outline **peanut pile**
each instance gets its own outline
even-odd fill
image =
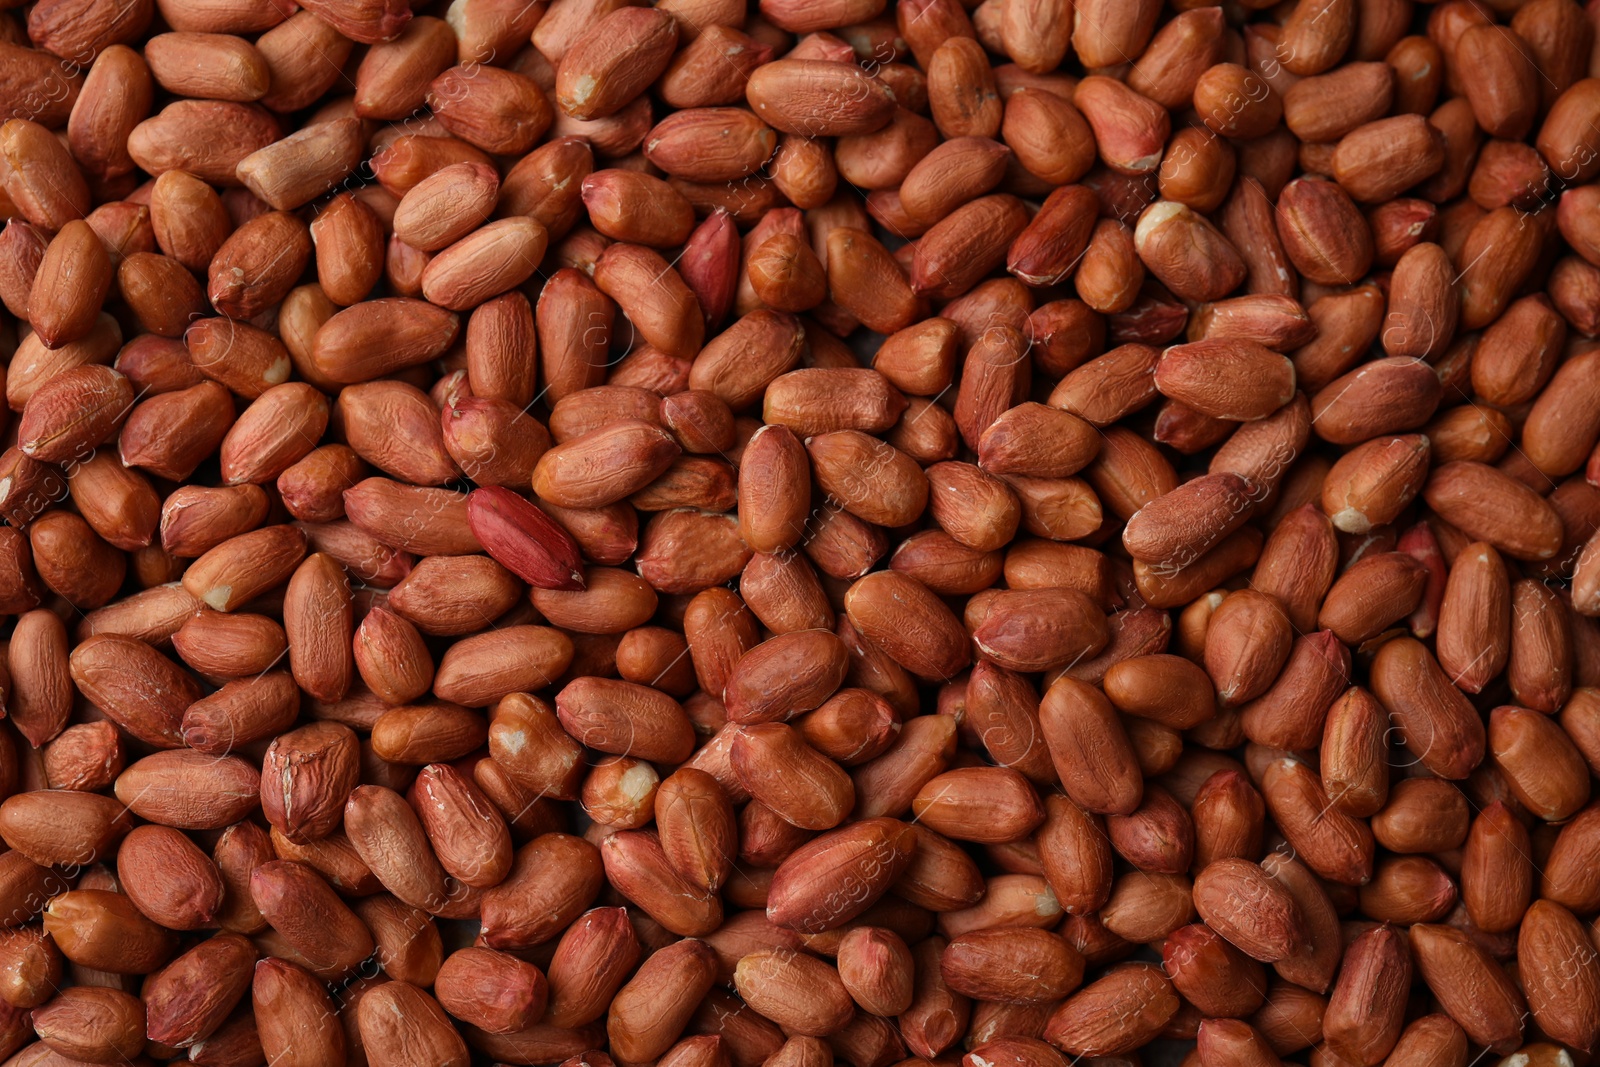
[[[188,1062],[209,1067],[1158,1067],[1585,1067],[1600,1041],[1600,340],[1600,0],[268,0],[0,0],[0,518],[0,1061],[7,1067]]]

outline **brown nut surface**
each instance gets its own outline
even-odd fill
[[[660,0],[0,0],[0,710],[0,1061],[22,1067],[114,1062],[296,1067],[957,1067],[1265,1067],[1588,1063],[1600,1046],[1600,808],[1600,4],[1578,0]]]

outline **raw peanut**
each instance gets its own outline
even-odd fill
[[[193,929],[210,924],[220,906],[224,889],[221,877],[213,863],[183,834],[168,827],[144,826],[130,833],[119,848],[117,859],[119,876],[125,891],[141,911],[170,929]]]
[[[463,1063],[469,1059],[465,1042],[452,1025],[438,1001],[415,985],[402,981],[391,981],[369,990],[361,998],[357,1011],[363,1047],[371,1064],[380,1065],[420,1062]]]
[[[1043,822],[1043,810],[1032,787],[1021,774],[1009,768],[966,768],[948,771],[928,781],[912,800],[912,810],[923,824],[952,838],[998,844],[1020,839]],[[978,815],[980,795],[988,795],[993,805],[983,818]]]
[[[478,538],[490,555],[524,580],[542,588],[582,589],[582,577],[577,548],[569,535],[541,511],[506,489],[478,489],[468,497],[468,520]]]
[[[1361,688],[1351,688],[1327,710],[1322,741],[1325,752],[1322,774],[1325,790],[1340,809],[1357,816],[1376,814],[1388,797],[1388,771],[1376,754],[1383,741],[1385,716],[1378,704]]]
[[[1437,376],[1420,360],[1393,357],[1370,362],[1328,384],[1312,398],[1313,426],[1320,437],[1341,444],[1357,444],[1382,434],[1419,428],[1431,417],[1438,405],[1440,389]]]
[[[1241,773],[1230,769],[1222,769],[1211,774],[1199,787],[1190,806],[1195,827],[1195,862],[1204,865],[1216,860],[1235,856],[1248,857],[1259,852],[1260,828],[1265,814],[1260,794],[1246,781]]]
[[[101,857],[127,833],[130,827],[125,812],[119,812],[109,797],[71,791],[38,791],[16,794],[0,807],[0,830],[15,849],[42,865],[90,863]]]
[[[1534,872],[1525,855],[1529,847],[1525,829],[1502,803],[1496,802],[1485,809],[1474,819],[1463,850],[1460,877],[1460,893],[1463,906],[1478,928],[1495,933],[1510,929],[1526,910],[1532,895]]]
[[[1403,740],[1430,768],[1443,777],[1460,777],[1479,760],[1484,743],[1483,726],[1460,693],[1451,686],[1431,654],[1416,641],[1404,637],[1383,647],[1373,665],[1372,680],[1373,690],[1405,732]]]
[[[183,954],[148,978],[144,992],[147,1031],[153,1039],[179,1047],[190,1047],[203,1042],[224,1025],[229,1013],[250,988],[253,966],[258,956],[254,947],[238,934],[220,934]]]
[[[260,775],[252,764],[236,756],[214,757],[194,751],[180,749],[157,752],[131,764],[115,781],[116,796],[138,816],[181,829],[218,829],[236,821],[253,811],[259,802]],[[212,798],[203,804],[200,797]]]
[[[1262,777],[1262,792],[1268,811],[1305,861],[1319,876],[1342,885],[1359,885],[1370,879],[1373,861],[1373,836],[1366,824],[1332,808],[1319,780],[1311,769],[1291,758],[1281,758],[1270,763]]]
[[[91,638],[74,649],[71,659],[72,679],[82,693],[89,694],[112,719],[139,739],[160,747],[175,748],[181,744],[181,718],[188,704],[200,698],[199,686],[183,671],[144,643],[108,634]]]
[[[316,332],[311,359],[318,372],[337,382],[362,382],[431,360],[448,348],[456,336],[459,324],[455,315],[413,299],[391,298],[367,301],[333,315]]]
[[[1265,1036],[1245,1022],[1234,1019],[1208,1019],[1202,1021],[1197,1032],[1197,1049],[1202,1063],[1269,1063],[1277,1058]]]
[[[744,725],[770,722],[813,710],[834,693],[845,679],[849,664],[847,650],[840,639],[825,631],[807,630],[779,635],[748,650],[733,665],[724,685],[723,700],[730,720]]]
[[[579,917],[563,937],[548,968],[549,1008],[546,1021],[555,1026],[581,1026],[594,1020],[602,1014],[637,962],[640,949],[625,912],[616,908],[596,908]]]
[[[1292,366],[1287,360],[1248,340],[1204,341],[1172,347],[1163,353],[1155,371],[1156,387],[1165,395],[1189,404],[1206,414],[1221,418],[1245,420],[1264,418],[1293,399],[1295,380]]]
[[[777,135],[747,111],[735,108],[693,108],[676,114],[658,123],[647,137],[645,152],[650,160],[671,175],[693,181],[710,182],[740,179],[760,168],[772,155],[777,143]]]
[[[1570,691],[1572,649],[1570,632],[1560,600],[1538,583],[1524,579],[1514,584],[1512,594],[1513,631],[1507,675],[1513,696],[1521,705],[1553,713],[1565,700]]]
[[[1071,1055],[1118,1055],[1137,1048],[1162,1029],[1178,1009],[1178,998],[1169,982],[1154,965],[1135,963],[1116,968],[1067,999],[1049,1018],[1044,1031],[1044,1038]]]
[[[1334,931],[1338,925],[1339,919],[1329,892],[1305,864],[1280,852],[1273,852],[1264,857],[1262,866],[1272,878],[1288,890],[1298,906],[1306,935],[1301,950],[1275,963],[1274,968],[1283,978],[1304,983],[1304,989],[1325,990],[1333,983],[1335,972],[1339,965],[1343,946],[1335,940]]]
[[[1345,533],[1364,534],[1374,527],[1391,523],[1421,490],[1428,465],[1430,449],[1429,439],[1421,434],[1395,437],[1380,437],[1364,443],[1343,456],[1329,472],[1322,489],[1322,506],[1337,528]]]
[[[237,163],[236,174],[242,183],[274,208],[285,210],[296,208],[327,191],[342,180],[360,163],[364,148],[359,120],[348,117],[309,126],[246,157]]]
[[[387,191],[396,197],[402,196],[431,173],[457,162],[488,162],[485,154],[465,141],[450,137],[424,137],[417,134],[405,134],[390,142],[375,155],[372,162],[374,173]]]
[[[662,948],[648,959],[631,981],[619,991],[608,1013],[606,1032],[613,1047],[624,1056],[651,1058],[667,1050],[678,1038],[700,1000],[710,988],[715,978],[716,956],[703,941],[687,938]]]
[[[898,1015],[913,1003],[913,979],[915,963],[904,941],[888,929],[863,927],[851,931],[841,940],[837,956],[840,978],[851,996],[863,1010],[881,1008],[872,1014]]]
[[[67,223],[47,245],[34,277],[28,304],[28,318],[35,331],[48,347],[55,348],[85,336],[93,326],[99,305],[105,298],[112,280],[111,261],[98,237],[87,223],[76,220]]]
[[[341,568],[329,555],[319,552],[308,556],[295,570],[286,587],[284,606],[284,629],[291,645],[290,666],[297,683],[317,699],[335,701],[342,699],[349,687],[354,669],[349,637],[353,629],[349,583]]]
[[[953,939],[941,953],[940,968],[946,983],[955,991],[982,999],[1025,1003],[1054,1001],[1080,984],[1083,968],[1080,954],[1058,936],[1047,931],[1022,928],[975,931]]]
[[[1107,165],[1118,172],[1136,176],[1156,169],[1160,162],[1162,146],[1170,129],[1170,119],[1159,105],[1120,83],[1102,76],[1091,76],[1080,81],[1073,95],[1073,103],[1081,111],[1094,131],[1096,142]]]
[[[332,722],[311,724],[280,735],[267,750],[263,766],[263,811],[276,830],[298,843],[319,839],[334,831],[342,814],[342,797],[358,781],[359,759],[355,737],[347,727]]]
[[[737,831],[731,806],[717,781],[701,770],[685,767],[665,779],[655,797],[655,813],[664,853],[681,876],[708,890],[716,890],[731,873]]]
[[[999,592],[990,600],[982,623],[973,631],[974,646],[1002,667],[1023,671],[1052,669],[1099,652],[1108,640],[1104,620],[1098,608],[1083,594],[1067,589],[1042,589]]]
[[[198,600],[218,611],[232,611],[257,595],[286,581],[305,556],[306,540],[301,530],[288,526],[274,526],[237,535],[208,550],[184,574],[184,587]]]
[[[43,1042],[63,1057],[89,1057],[93,1062],[136,1055],[144,1044],[145,1006],[129,993],[109,988],[82,986],[68,989],[34,1011],[33,1026]]]
[[[310,9],[350,39],[370,44],[393,38],[403,29],[411,17],[405,7],[386,0],[322,0],[312,4]]]
[[[257,964],[251,987],[251,998],[261,1049],[276,1061],[298,1065],[343,1057],[347,1043],[331,1000],[318,980],[303,968],[287,960],[267,958]]]
[[[945,944],[944,939],[936,935],[918,943],[912,950],[917,976],[911,1007],[905,1013],[904,1036],[909,1047],[921,1052],[941,1050],[955,1040],[968,1023],[971,1014],[970,1001],[947,988],[939,971],[938,963]]]
[[[312,224],[311,229],[321,287],[326,295],[336,304],[345,305],[356,303],[370,292],[381,276],[382,224],[373,211],[350,194],[337,195]]]
[[[1445,848],[1458,847],[1467,837],[1470,817],[1466,803],[1458,788],[1440,779],[1404,780],[1395,784],[1388,802],[1373,818],[1374,834],[1386,848],[1402,853],[1431,851],[1435,845]]]
[[[1133,656],[1113,664],[1106,672],[1103,683],[1106,694],[1121,712],[1150,719],[1180,729],[1197,725],[1214,715],[1214,696],[1209,678],[1195,665],[1177,656],[1165,655]]]
[[[373,725],[373,752],[388,762],[418,764],[455,758],[483,742],[487,730],[481,717],[471,710],[450,704],[403,705],[382,713]]]
[[[624,7],[599,20],[571,44],[558,71],[556,95],[558,105],[567,113],[579,119],[597,119],[613,114],[630,102],[664,70],[678,39],[677,22],[664,13],[655,14]]]
[[[614,299],[646,340],[672,355],[690,356],[700,349],[703,339],[703,317],[694,294],[666,261],[649,249],[633,244],[618,243],[608,247],[594,267],[594,284],[604,293]]]
[[[1334,142],[1359,126],[1381,117],[1388,112],[1394,95],[1395,73],[1386,63],[1351,63],[1331,73],[1297,80],[1284,95],[1284,122],[1300,141],[1306,143]]]
[[[254,45],[269,69],[268,91],[259,99],[263,105],[280,113],[296,110],[315,101],[337,81],[353,46],[349,39],[312,13],[308,11],[295,13],[257,38]]]
[[[1582,929],[1570,912],[1557,904],[1542,900],[1533,902],[1524,916],[1518,940],[1520,971],[1530,1011],[1541,1030],[1563,1042],[1581,1042],[1594,1031],[1592,1004],[1596,1004],[1600,988],[1594,960],[1582,942]],[[1559,968],[1561,959],[1571,960],[1570,970],[1563,975]]]
[[[90,172],[103,179],[113,178],[130,172],[134,164],[127,151],[126,141],[133,128],[149,114],[153,92],[149,67],[139,53],[123,44],[114,44],[101,50],[83,81],[83,90],[67,121],[69,144],[75,157]]]
[[[53,742],[46,746],[44,756],[44,774],[53,787],[90,791],[108,786],[124,767],[121,740],[110,723],[84,723],[67,729]]]
[[[952,379],[955,359],[956,327],[948,319],[930,319],[888,337],[874,359],[874,368],[893,385],[903,391],[917,395],[934,395],[949,385]]]
[[[1162,947],[1164,965],[1178,991],[1210,1015],[1226,1015],[1245,1014],[1259,1007],[1264,999],[1265,973],[1260,964],[1241,953],[1204,924],[1194,924],[1180,929],[1166,939]]]
[[[1437,173],[1445,163],[1445,140],[1438,129],[1418,115],[1400,115],[1364,123],[1344,136],[1335,148],[1331,162],[1334,177],[1351,197],[1363,203],[1390,202],[1400,193]]]
[[[1131,743],[1111,704],[1094,688],[1070,678],[1059,678],[1044,694],[1039,710],[1042,730],[1063,787],[1076,804],[1094,813],[1127,814],[1136,809],[1142,797],[1142,784]]]
[[[536,968],[509,955],[482,948],[464,948],[450,955],[440,969],[435,985],[440,1004],[454,1016],[490,1032],[503,1033],[524,1029],[542,1013],[547,988],[544,977]]]
[[[193,271],[204,269],[235,227],[218,195],[203,181],[183,170],[170,170],[157,177],[151,193],[150,207],[151,223],[161,250]]]
[[[394,39],[376,43],[366,53],[356,71],[354,112],[364,118],[401,119],[422,105],[425,99],[428,82],[449,67],[456,55],[456,40],[447,23],[434,18],[413,18]]]
[[[1464,81],[1467,97],[1480,126],[1492,136],[1518,140],[1526,136],[1531,127],[1538,96],[1533,65],[1526,53],[1527,46],[1515,30],[1488,26],[1475,26],[1464,31],[1456,42],[1456,61],[1476,73]]]
[[[1076,473],[1093,460],[1100,448],[1099,438],[1083,420],[1040,404],[1023,404],[1012,408],[989,425],[981,435],[978,448],[980,465],[991,473],[1046,477],[1065,477]]]
[[[464,883],[479,888],[487,888],[503,880],[511,865],[511,840],[502,819],[476,787],[451,768],[431,765],[422,771],[413,787],[421,809],[421,818],[444,868]]]
[[[33,282],[43,258],[44,252],[49,242],[47,236],[21,218],[10,220],[0,235],[0,245],[6,254],[0,260],[0,299],[11,313],[21,318],[26,318]]]
[[[1424,497],[1441,517],[1456,524],[1469,536],[1488,542],[1498,549],[1519,559],[1538,560],[1554,556],[1560,547],[1560,524],[1551,508],[1527,488],[1494,468],[1471,462],[1454,462],[1439,468],[1431,475],[1424,489]],[[1512,523],[1510,516],[1511,509],[1516,509],[1521,518]]]
[[[1369,268],[1374,254],[1370,228],[1344,190],[1334,183],[1314,178],[1300,178],[1286,186],[1279,200],[1278,228],[1286,253],[1297,269],[1310,280],[1325,285],[1352,284]]]
[[[426,915],[399,902],[387,895],[377,895],[358,902],[356,906],[357,913],[372,931],[377,948],[377,957],[388,975],[398,981],[431,981],[439,971],[443,953],[442,944],[435,927]]]
[[[920,515],[926,506],[928,494],[927,479],[909,457],[890,446],[857,430],[844,430],[812,437],[807,444],[813,474],[821,488],[837,500],[848,511],[867,522],[890,527],[906,525]]]
[[[4,159],[4,172],[0,176],[0,185],[25,219],[37,227],[57,232],[72,221],[83,218],[89,212],[90,200],[84,177],[65,146],[55,139],[45,127],[26,118],[11,116],[8,111],[8,119],[0,128],[0,159]],[[75,77],[65,84],[69,93],[78,86]],[[129,153],[135,154],[130,136]]]
[[[746,275],[758,299],[769,307],[784,312],[803,312],[819,305],[827,295],[827,278],[822,277],[822,263],[806,243],[790,234],[779,234],[765,240],[746,262]]]
[[[963,668],[970,660],[970,654],[963,641],[957,638],[960,625],[948,609],[915,580],[890,573],[880,573],[860,580],[851,587],[846,597],[846,610],[851,622],[869,640],[879,644],[887,655],[913,673],[927,677],[946,678]]]
[[[1334,698],[1349,683],[1350,659],[1348,651],[1333,631],[1326,629],[1294,639],[1280,675],[1271,687],[1242,707],[1240,725],[1246,735],[1258,743],[1293,749],[1314,747],[1323,735],[1324,716]],[[1229,625],[1224,603],[1212,616],[1212,622]]]
[[[752,953],[740,960],[734,978],[735,986],[743,998],[763,1013],[805,1036],[827,1036],[840,1030],[854,1012],[854,1006],[838,972],[824,962],[795,952],[778,950]]]
[[[455,557],[431,557],[419,562],[389,593],[389,607],[418,626],[424,633],[454,635],[473,632],[487,618],[496,618],[505,613],[521,594],[520,586],[509,572],[483,555]]]
[[[207,297],[219,312],[234,318],[250,318],[283,299],[310,258],[311,242],[307,226],[297,218],[280,210],[261,215],[239,227],[218,249],[208,268]]]
[[[887,87],[867,73],[848,66],[832,66],[820,60],[786,59],[759,66],[746,83],[746,96],[757,115],[779,131],[814,137],[873,132],[888,123],[895,105]]]
[[[1588,785],[1581,772],[1581,757],[1566,733],[1552,728],[1551,721],[1524,708],[1508,706],[1493,710],[1489,722],[1490,753],[1505,774],[1509,788],[1527,809],[1542,818],[1559,814],[1564,818],[1576,812],[1587,801]],[[1540,776],[1536,778],[1529,760],[1529,753],[1539,751]]]
[[[870,818],[823,835],[794,851],[776,870],[769,890],[768,918],[777,925],[817,934],[843,925],[869,908],[903,872],[914,846],[914,835],[906,824],[887,818]],[[848,895],[839,895],[840,888],[848,888]]]
[[[1123,534],[1124,545],[1135,558],[1170,568],[1181,568],[1210,549],[1249,518],[1253,506],[1250,483],[1234,474],[1216,474],[1196,479],[1151,502],[1130,518]]]
[[[1329,591],[1317,623],[1336,634],[1345,643],[1358,645],[1381,632],[1417,607],[1427,579],[1426,569],[1419,562],[1402,551],[1365,556],[1342,575]]]
[[[442,72],[429,83],[426,100],[442,126],[465,142],[486,152],[520,153],[531,149],[550,127],[554,116],[542,88],[531,79],[513,71],[475,65],[471,67],[456,66]]]
[[[445,875],[413,810],[397,792],[378,785],[362,785],[351,791],[344,810],[346,832],[358,855],[383,885],[400,900],[417,908],[432,911],[445,907]]]
[[[1182,203],[1164,199],[1141,213],[1134,235],[1135,249],[1144,266],[1176,295],[1199,301],[1217,300],[1237,286],[1247,273],[1244,262],[1222,234],[1201,216]]]
[[[97,447],[109,439],[126,420],[133,406],[133,393],[128,379],[110,368],[91,364],[73,368],[53,377],[30,396],[18,427],[19,449],[30,458],[47,462],[73,461],[80,464],[91,458]]]
[[[1195,906],[1203,920],[1246,954],[1266,962],[1273,962],[1293,953],[1303,940],[1302,918],[1292,896],[1263,872],[1259,866],[1237,858],[1215,860],[1200,872],[1194,886]]]
[[[153,397],[136,406],[119,434],[118,449],[124,465],[141,467],[160,477],[181,481],[190,476],[198,465],[224,442],[233,422],[233,402],[226,389],[217,383],[207,381],[186,389]]]
[[[1411,929],[1411,945],[1422,977],[1440,998],[1441,1004],[1473,1040],[1503,1048],[1512,1047],[1519,1043],[1523,1027],[1522,1016],[1524,1000],[1502,972],[1463,934],[1449,927],[1418,924]],[[1452,982],[1445,978],[1446,968],[1458,975],[1470,976],[1472,981]]]
[[[686,757],[692,746],[692,729],[677,702],[657,691],[630,683],[597,678],[582,678],[566,685],[556,697],[556,708],[564,728],[588,746],[618,754],[634,753],[643,758],[658,758],[665,762],[677,762]]]
[[[402,197],[394,212],[394,232],[408,244],[423,251],[433,252],[445,248],[483,222],[488,216],[500,187],[498,179],[491,168],[475,163],[458,163],[443,168],[421,181]]]
[[[408,552],[456,555],[476,552],[481,548],[466,519],[466,494],[442,488],[412,486],[385,478],[373,476],[344,491],[344,503],[351,524],[377,542]],[[358,571],[371,568],[382,571],[389,560],[368,558],[358,565],[346,559],[347,565]],[[374,544],[372,551],[384,552]],[[404,574],[405,563],[398,570]]]
[[[767,384],[763,407],[763,417],[767,423],[785,426],[801,437],[851,430],[867,434],[882,433],[892,428],[906,409],[905,401],[878,372],[848,368],[816,368],[790,371],[774,378]]]
[[[183,335],[192,365],[202,374],[249,398],[258,398],[278,385],[286,384],[293,364],[283,344],[270,334],[243,323],[231,323],[224,329],[219,318],[197,320]]]
[[[585,571],[585,587],[584,591],[538,590],[532,597],[535,606],[552,623],[580,633],[610,634],[623,632],[649,620],[659,602],[656,592],[643,578],[612,568],[591,567]]]
[[[825,263],[831,300],[856,317],[866,326],[889,334],[910,326],[916,317],[917,295],[909,284],[902,269],[872,235],[855,227],[844,226],[831,230],[827,237]]]
[[[157,970],[169,957],[173,943],[173,935],[144,917],[124,895],[103,889],[77,889],[62,893],[51,900],[45,912],[44,928],[67,959],[78,965],[119,974],[148,974]]]
[[[1448,1062],[1466,1057],[1468,1042],[1466,1034],[1449,1016],[1441,1013],[1421,1017],[1406,1028],[1391,1057],[1395,1062],[1402,1065],[1423,1062],[1430,1058],[1443,1058]]]
[[[452,245],[432,258],[422,272],[419,283],[423,294],[432,304],[454,311],[467,310],[522,283],[536,268],[545,251],[548,237],[544,227],[535,220],[517,217],[490,223]]]
[[[604,882],[600,858],[595,848],[581,839],[559,834],[545,834],[519,849],[507,880],[483,897],[483,927],[486,944],[502,948],[529,947],[554,938],[591,903]],[[552,913],[528,908],[526,893],[537,890],[557,905]]]
[[[1565,324],[1552,310],[1543,296],[1516,301],[1486,333],[1474,355],[1473,388],[1488,401],[1508,404],[1525,402],[1548,381],[1553,369],[1553,350],[1560,347],[1565,337]]]

